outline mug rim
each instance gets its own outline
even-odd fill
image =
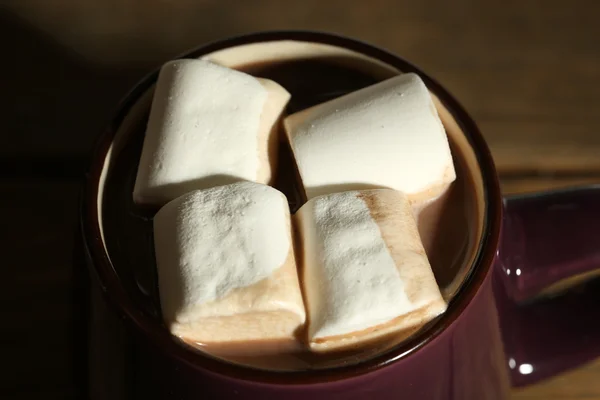
[[[361,41],[326,32],[294,30],[277,30],[260,32],[236,36],[202,45],[175,58],[197,58],[215,51],[248,44],[278,41],[298,41],[329,45],[351,50],[386,63],[404,72],[415,72],[422,78],[426,85],[439,99],[456,121],[473,150],[482,174],[484,204],[483,229],[471,270],[458,292],[449,303],[447,310],[434,324],[395,346],[384,353],[352,365],[312,370],[288,371],[273,371],[236,364],[188,349],[175,341],[170,333],[156,323],[156,318],[145,314],[125,290],[108,256],[101,234],[98,210],[98,196],[103,166],[111,144],[123,120],[131,108],[156,81],[159,68],[142,78],[119,104],[111,122],[95,144],[88,170],[80,208],[80,220],[83,246],[107,300],[120,315],[126,317],[157,349],[192,367],[236,379],[273,384],[287,384],[291,385],[329,382],[366,374],[416,355],[420,349],[440,335],[457,320],[478,292],[492,266],[500,236],[502,213],[502,202],[497,174],[490,151],[475,122],[461,105],[444,87],[413,64],[392,53]]]

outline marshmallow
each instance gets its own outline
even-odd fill
[[[295,216],[303,243],[302,280],[308,316],[308,340],[311,350],[323,352],[349,347],[358,347],[380,337],[393,333],[401,335],[408,330],[414,330],[446,310],[446,304],[441,295],[420,239],[410,203],[405,195],[394,190],[378,189],[372,190],[343,192],[314,198],[301,207]]]
[[[263,352],[279,351],[283,348],[299,346],[295,336],[305,321],[305,312],[297,274],[292,242],[290,215],[285,195],[266,185],[248,182],[247,181],[188,193],[168,203],[156,215],[154,221],[155,248],[160,298],[163,317],[173,334],[192,344],[211,345],[227,350],[228,346],[238,346],[251,342],[259,345]]]
[[[162,205],[189,191],[227,184],[242,180],[253,181],[267,184],[271,183],[276,162],[278,121],[290,97],[289,93],[277,83],[264,79],[258,79],[244,73],[223,67],[204,60],[186,59],[169,62],[162,67],[155,90],[133,194],[135,203]]]
[[[388,188],[404,191],[412,202],[431,199],[443,193],[455,178],[455,172],[446,134],[430,95],[423,81],[415,73],[406,73],[294,114],[283,120],[307,198],[336,192],[374,188]]]

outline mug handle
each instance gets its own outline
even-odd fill
[[[595,276],[600,276],[600,185],[505,197],[502,236],[495,271],[495,282],[494,287],[507,362],[513,386],[524,386],[577,366],[600,355],[600,279],[591,280]]]

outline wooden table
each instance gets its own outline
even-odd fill
[[[600,182],[600,93],[597,86],[600,81],[600,2],[593,0],[493,1],[338,1],[306,0],[296,3],[271,0],[245,2],[193,0],[180,0],[170,7],[162,0],[87,1],[0,0],[0,48],[3,54],[0,111],[3,133],[0,140],[0,196],[4,219],[0,227],[3,248],[0,339],[4,369],[0,377],[0,397],[14,399],[44,398],[55,399],[75,398],[77,370],[72,338],[73,312],[71,257],[79,183],[88,150],[122,95],[144,73],[167,58],[203,42],[233,34],[274,28],[317,29],[341,33],[383,46],[411,60],[445,84],[475,117],[495,156],[505,194]],[[512,399],[600,399],[600,360],[535,386],[515,391]]]

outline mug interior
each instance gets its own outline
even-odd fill
[[[484,233],[489,232],[490,190],[497,193],[497,182],[489,154],[473,122],[448,93],[441,86],[411,65],[394,56],[358,42],[323,34],[313,34],[304,41],[300,35],[292,40],[271,38],[264,36],[241,38],[239,43],[225,41],[199,50],[185,57],[204,58],[225,66],[243,70],[244,66],[286,61],[311,60],[326,60],[330,63],[339,63],[370,75],[379,81],[404,72],[416,72],[421,76],[430,90],[436,107],[453,147],[453,151],[467,172],[473,196],[472,211],[475,223],[471,225],[470,239],[464,252],[460,269],[441,288],[444,296],[450,303],[447,311],[408,340],[387,349],[385,353],[373,357],[361,364],[381,365],[406,356],[443,331],[469,302],[490,266],[479,263],[484,245]],[[169,342],[168,350],[199,366],[227,372],[236,371],[240,373],[245,367],[227,364],[187,347],[172,337],[154,309],[144,306],[144,297],[152,294],[153,271],[141,268],[137,272],[137,290],[122,283],[120,262],[109,251],[106,235],[111,233],[105,221],[106,182],[124,149],[131,144],[132,138],[140,129],[144,129],[152,98],[156,72],[132,92],[114,124],[104,137],[97,154],[96,173],[92,172],[88,194],[92,193],[93,198],[87,199],[90,210],[87,221],[98,235],[94,243],[88,243],[92,259],[107,290],[108,295],[141,330],[162,344]],[[346,365],[342,369],[358,371],[358,365]],[[128,264],[132,266],[143,263],[143,259]],[[132,166],[137,170],[137,162]],[[147,237],[142,240],[153,240]]]

